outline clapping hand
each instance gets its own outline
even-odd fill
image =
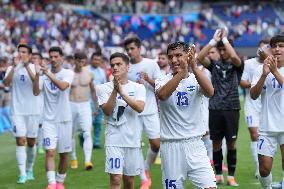
[[[115,76],[113,80],[114,86],[114,88],[120,95],[122,91],[122,87],[121,82],[119,77]]]
[[[221,29],[217,29],[214,34],[213,37],[213,39],[217,42],[221,41],[222,37],[222,30]]]
[[[197,67],[197,65],[195,56],[196,50],[195,45],[193,44],[189,49],[188,54],[187,52],[188,58],[187,57],[188,64],[190,64],[192,68],[193,69]]]

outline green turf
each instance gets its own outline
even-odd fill
[[[35,174],[36,180],[28,182],[24,185],[19,185],[15,183],[18,175],[18,170],[16,165],[15,152],[15,142],[11,134],[7,133],[0,135],[0,189],[43,189],[46,187],[47,183],[44,166],[44,155],[38,155],[35,164]],[[93,151],[94,170],[88,172],[83,170],[82,151],[79,147],[77,151],[79,160],[79,168],[75,170],[68,169],[68,173],[65,184],[67,189],[104,189],[108,188],[109,179],[108,175],[104,173],[104,150],[102,149]],[[241,112],[240,126],[238,142],[238,160],[236,177],[241,189],[259,189],[260,185],[254,176],[255,169],[250,150],[250,142],[248,132],[243,119],[243,112]],[[162,189],[161,178],[161,171],[160,166],[154,164],[151,170],[152,183],[152,189]],[[277,155],[274,161],[273,172],[273,180],[277,181],[282,178],[281,163],[278,149]],[[139,178],[136,178],[136,188],[139,188]],[[193,188],[193,186],[189,183],[186,188]],[[231,188],[224,185],[217,188]]]

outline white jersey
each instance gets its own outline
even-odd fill
[[[67,82],[69,85],[69,87],[63,91],[58,88],[46,75],[41,76],[40,79],[40,88],[42,89],[44,98],[43,120],[43,121],[54,122],[63,122],[72,121],[72,115],[70,105],[69,97],[70,87],[73,80],[74,72],[71,70],[62,68],[59,72],[54,74],[57,79],[63,81]]]
[[[252,83],[254,73],[259,66],[263,67],[262,66],[262,64],[258,62],[256,58],[252,58],[245,61],[243,74],[242,75],[241,80],[244,80],[250,82],[248,83]],[[261,100],[259,97],[257,100],[253,100],[250,96],[250,88],[246,88],[248,89],[245,89],[245,98],[244,109],[245,113],[250,113],[248,112],[254,111],[258,113],[260,113],[261,107]]]
[[[202,101],[202,105],[203,109],[201,112],[202,112],[202,117],[204,118],[205,126],[205,131],[209,131],[209,98],[203,95]],[[208,80],[211,81],[211,72],[207,69],[202,66],[199,66],[199,69],[202,70],[205,74]],[[203,129],[202,127],[201,129]]]
[[[40,97],[34,96],[33,93],[33,84],[31,79],[26,69],[23,64],[24,63],[19,63],[14,69],[14,73],[12,81],[12,90],[11,111],[12,115],[38,115],[41,113],[40,106]],[[35,74],[35,68],[33,64],[28,65],[32,72]],[[6,78],[12,69],[12,66],[9,66],[6,73],[5,78]]]
[[[280,86],[272,73],[269,73],[265,81],[261,95],[261,103],[262,105],[260,117],[260,124],[259,129],[260,133],[263,132],[284,132],[283,120],[284,116],[284,93],[283,86]],[[258,81],[262,74],[262,66],[259,66],[253,77],[252,84],[252,86],[256,85]],[[278,69],[278,70],[282,77],[284,77],[284,67],[282,67]]]
[[[161,72],[159,67],[157,63],[153,60],[147,58],[143,58],[141,62],[134,64],[130,64],[130,67],[128,73],[128,79],[135,82],[139,81],[141,78],[141,72],[146,72],[151,79],[155,80],[161,77]],[[145,81],[144,85],[146,89],[146,96],[147,102],[146,100],[144,111],[139,115],[147,115],[157,113],[158,109],[157,107],[157,103],[154,91],[154,87],[152,87],[149,83]]]
[[[161,140],[182,139],[187,139],[192,137],[201,136],[205,134],[205,123],[204,116],[202,116],[203,107],[202,103],[203,99],[203,95],[200,90],[200,87],[196,79],[194,74],[189,73],[189,77],[185,79],[181,80],[177,88],[173,93],[168,99],[164,101],[160,101],[160,107],[161,129]],[[164,85],[173,78],[173,74],[168,74],[168,75],[155,81],[155,89],[156,91]]]
[[[116,100],[116,105],[111,115],[106,117],[105,142],[105,146],[128,147],[140,147],[141,145],[142,125],[139,120],[138,116],[138,112],[135,111],[129,106],[126,103],[118,93]],[[140,84],[130,81],[128,83],[122,86],[125,93],[131,98],[145,102],[146,91],[144,85]],[[100,106],[106,103],[111,95],[113,88],[113,82],[110,82],[96,86],[96,90],[98,99],[98,102]]]

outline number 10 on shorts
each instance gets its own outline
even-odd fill
[[[165,182],[166,189],[177,189],[176,184],[176,180],[172,180],[166,179]]]

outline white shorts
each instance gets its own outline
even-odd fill
[[[260,114],[258,112],[254,111],[248,111],[246,112],[245,113],[245,119],[246,123],[249,128],[252,127],[259,127],[260,121]]]
[[[209,160],[205,146],[200,136],[195,138],[184,140],[169,141],[165,141],[161,142],[160,152],[162,168],[162,179],[163,187],[166,189],[170,188],[183,189],[186,178],[187,179],[191,180],[194,185],[199,188],[203,188],[216,187],[216,181],[214,173]]]
[[[258,141],[258,154],[271,157],[275,157],[274,156],[277,150],[278,145],[283,145],[284,143],[284,133],[282,132],[280,133],[274,133],[264,134],[260,134]]]
[[[118,147],[116,147],[106,146],[106,151],[105,172],[112,174],[119,174],[129,176],[136,176],[140,174],[141,170],[140,166],[141,154],[141,149],[139,148]]]
[[[39,125],[39,115],[13,115],[12,118],[13,128],[14,136],[17,137],[38,138],[37,137]]]
[[[58,153],[59,153],[71,152],[72,136],[72,125],[71,121],[69,122],[62,122],[58,123],[48,122],[43,122],[42,128],[43,132],[43,145],[47,150],[51,149],[55,149],[57,148]]]
[[[80,131],[81,130],[84,132],[91,132],[92,126],[92,113],[91,108],[89,100],[88,102],[84,102],[78,103],[70,102],[72,114],[72,120],[73,136],[78,129],[78,125],[80,127]]]
[[[139,118],[140,120],[143,125],[143,129],[144,131],[147,135],[149,139],[159,139],[160,137],[160,123],[159,114],[157,113],[153,114],[147,115],[139,115]]]

